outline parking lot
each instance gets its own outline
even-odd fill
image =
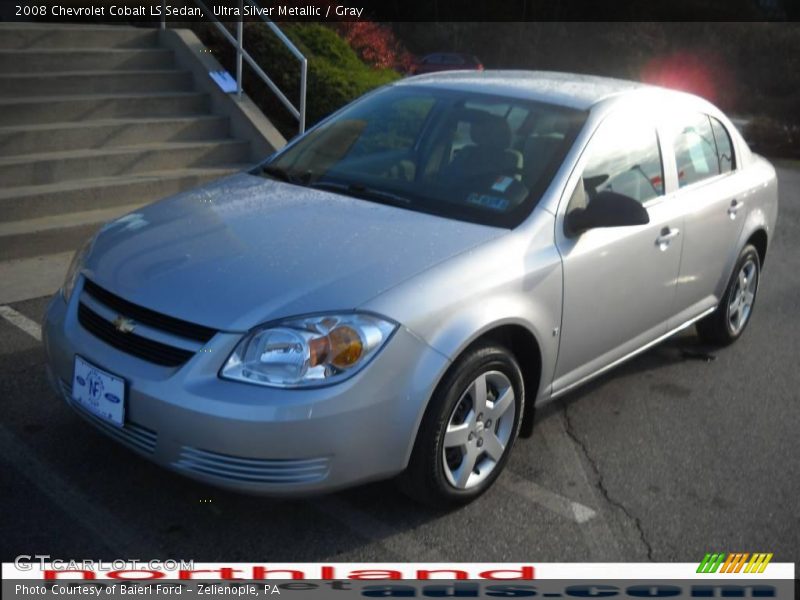
[[[53,394],[45,380],[41,345],[36,337],[47,297],[13,303],[0,321],[0,452],[3,519],[0,523],[3,562],[19,554],[47,554],[59,558],[179,558],[203,561],[603,561],[699,561],[706,551],[773,552],[778,562],[800,562],[800,372],[797,367],[800,348],[800,166],[786,164],[779,169],[781,206],[777,234],[768,253],[754,318],[740,342],[719,351],[698,346],[692,328],[572,394],[539,409],[533,438],[520,440],[499,483],[475,503],[453,512],[435,512],[404,499],[389,481],[325,497],[281,501],[238,495],[197,484],[149,463],[93,429]]]

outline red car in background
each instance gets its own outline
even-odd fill
[[[453,70],[475,70],[482,71],[484,67],[480,60],[473,55],[462,53],[449,53],[441,52],[429,54],[421,58],[411,67],[410,74],[414,75]]]

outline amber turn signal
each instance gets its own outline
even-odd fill
[[[361,358],[363,351],[363,344],[360,336],[356,330],[347,326],[339,326],[331,331],[328,336],[330,343],[330,363],[339,368],[347,368],[355,364]]]
[[[347,326],[339,326],[330,331],[327,336],[313,339],[309,341],[309,363],[311,367],[328,363],[340,369],[345,369],[357,363],[363,353],[363,343],[360,336],[356,330]]]

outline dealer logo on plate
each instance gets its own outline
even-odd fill
[[[96,405],[99,405],[99,401],[104,390],[104,386],[99,374],[92,369],[87,376],[86,380],[89,397],[92,402]]]

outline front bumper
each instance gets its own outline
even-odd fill
[[[366,369],[340,384],[312,389],[275,389],[219,379],[218,370],[240,338],[240,334],[219,333],[199,352],[179,368],[158,366],[120,351],[95,337],[78,323],[76,310],[80,289],[76,289],[68,306],[58,293],[48,305],[43,331],[49,379],[63,399],[99,429],[154,462],[206,483],[238,491],[271,495],[299,495],[326,492],[367,481],[391,477],[405,469],[425,406],[449,361],[402,326]],[[126,380],[126,414],[124,427],[118,428],[76,406],[70,398],[75,354]]]

